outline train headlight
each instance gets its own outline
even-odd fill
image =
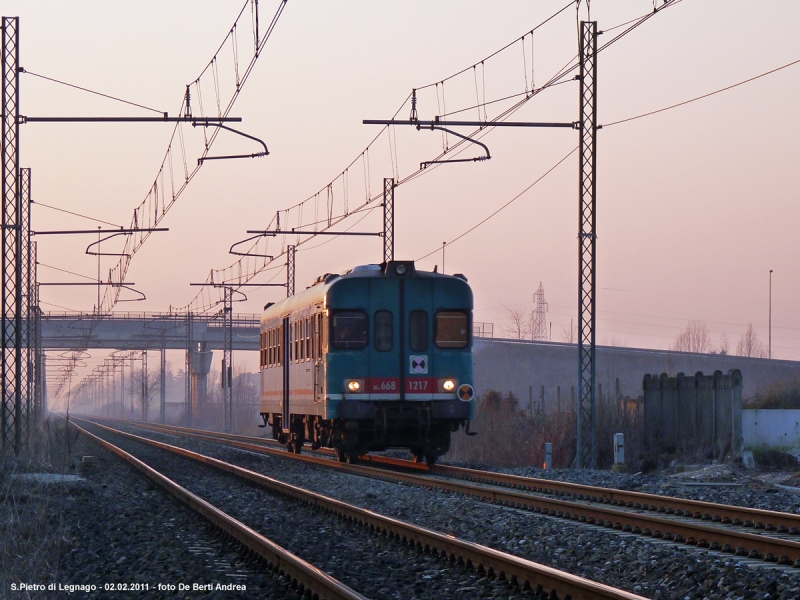
[[[439,379],[439,386],[440,392],[453,392],[456,388],[457,384],[456,380],[452,379]]]
[[[396,265],[395,270],[396,274],[401,276],[405,274],[407,270],[406,266],[403,264],[400,264]]]
[[[467,384],[463,384],[458,387],[457,394],[458,398],[463,401],[467,402],[472,400],[475,394],[474,389],[471,385]]]
[[[345,386],[348,392],[355,393],[359,393],[363,391],[364,385],[363,381],[359,379],[349,379],[345,381]]]

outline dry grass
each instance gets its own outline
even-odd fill
[[[238,404],[234,401],[232,432],[244,435],[259,436],[264,434],[264,429],[257,426],[263,421],[259,415],[259,405],[251,403]],[[213,431],[224,431],[223,414],[223,408],[221,403],[210,403],[196,409],[193,415],[193,427]],[[186,415],[184,409],[175,419],[169,420],[170,424],[181,426],[186,426]]]
[[[758,391],[750,398],[745,399],[743,403],[743,408],[754,409],[800,409],[800,379],[796,378],[789,380],[777,381],[773,382],[763,390]]]
[[[0,453],[0,597],[13,597],[9,586],[14,582],[45,583],[55,581],[61,548],[64,541],[64,530],[60,517],[64,488],[59,485],[45,485],[37,482],[20,480],[15,475],[38,472],[55,473],[67,473],[73,466],[73,454],[77,433],[72,430],[68,435],[63,420],[52,417],[44,422],[40,430],[33,434],[28,448],[18,456],[10,452]]]
[[[450,452],[445,456],[447,460],[494,467],[542,467],[545,459],[545,442],[553,443],[553,468],[568,468],[574,463],[576,449],[577,416],[574,410],[565,410],[544,415],[534,414],[532,419],[512,394],[503,395],[495,391],[488,391],[481,398],[470,428],[479,434],[471,438],[460,432],[453,436]],[[627,399],[600,400],[597,409],[596,439],[598,466],[607,469],[613,462],[613,433],[625,433],[627,464],[637,469],[644,462],[641,413],[638,402]]]

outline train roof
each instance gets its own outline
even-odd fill
[[[348,280],[363,278],[405,277],[457,279],[467,282],[467,278],[461,274],[447,275],[436,272],[422,271],[416,269],[413,261],[391,261],[387,263],[360,265],[342,274],[332,274],[328,273],[317,278],[312,285],[292,296],[275,303],[270,303],[265,306],[261,321],[278,317],[311,306],[317,306],[322,307],[326,294],[334,286]]]

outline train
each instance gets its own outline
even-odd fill
[[[397,448],[408,449],[417,461],[432,464],[449,449],[451,434],[463,427],[470,436],[469,422],[474,416],[472,340],[473,294],[465,276],[417,270],[414,261],[392,261],[358,266],[342,274],[326,274],[317,278],[310,287],[281,301],[265,305],[260,324],[260,427],[271,427],[273,437],[296,454],[308,443],[312,449],[332,448],[341,462],[351,462],[365,453]]]

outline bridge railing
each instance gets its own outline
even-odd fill
[[[98,320],[161,321],[170,321],[178,323],[186,321],[186,314],[163,312],[116,312],[100,315]],[[98,319],[98,315],[90,313],[63,311],[51,311],[42,314],[42,320],[91,320]],[[260,314],[240,313],[233,315],[233,327],[254,326],[260,324]],[[218,324],[222,325],[222,315],[194,314],[192,319],[197,323]]]

